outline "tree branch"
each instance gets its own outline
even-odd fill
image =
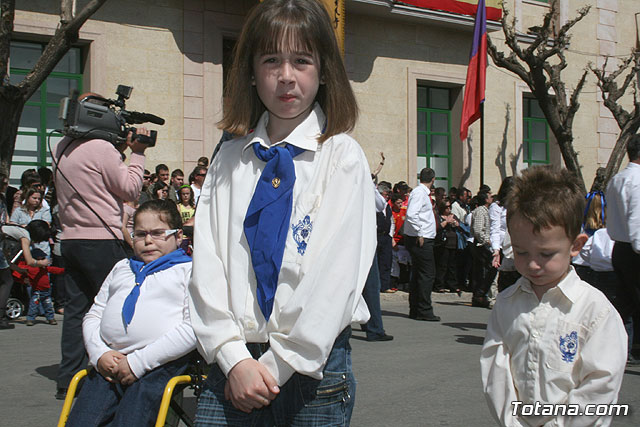
[[[0,0],[0,88],[9,82],[5,82],[8,78],[7,74],[8,70],[8,61],[10,53],[10,43],[13,32],[13,26],[15,11],[15,0]]]
[[[62,24],[70,22],[73,18],[73,12],[74,0],[61,0],[60,10],[61,8],[60,16],[60,20]]]
[[[93,15],[107,0],[91,0],[79,13],[68,22],[62,22],[60,26],[56,31],[54,35],[46,46],[44,51],[32,69],[22,81],[17,85],[21,92],[24,99],[28,99],[37,89],[47,77],[70,48],[77,40],[79,36],[79,30],[89,17]]]

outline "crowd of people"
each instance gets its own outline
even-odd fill
[[[65,399],[71,376],[90,365],[91,369],[66,425],[151,425],[167,379],[184,371],[194,350],[210,365],[198,399],[197,425],[349,425],[357,387],[351,364],[351,324],[362,323],[369,341],[392,341],[381,324],[380,292],[409,291],[409,317],[417,321],[440,322],[431,300],[431,293],[473,291],[472,306],[492,308],[491,285],[497,280],[499,292],[488,325],[481,360],[481,375],[489,409],[501,425],[565,424],[565,414],[518,414],[514,403],[616,403],[626,363],[632,363],[633,316],[640,305],[637,265],[640,249],[638,190],[640,186],[640,135],[628,142],[629,167],[612,179],[606,195],[610,201],[608,222],[604,193],[589,193],[587,208],[575,175],[548,167],[531,167],[515,178],[505,177],[496,195],[483,183],[474,197],[468,188],[433,188],[437,176],[432,168],[420,170],[418,186],[381,181],[373,188],[364,150],[347,134],[356,124],[357,107],[327,11],[318,2],[306,0],[265,0],[250,12],[239,39],[226,92],[228,102],[220,127],[241,137],[219,147],[212,166],[205,157],[185,182],[184,172],[157,165],[153,174],[144,168],[146,145],[130,133],[124,142],[64,137],[54,149],[55,189],[49,169],[24,172],[20,189],[7,189],[8,178],[1,175],[0,219],[16,225],[1,228],[22,250],[0,261],[0,309],[4,309],[13,270],[32,291],[26,324],[32,326],[39,312],[54,326],[53,309],[64,315],[56,398]],[[54,283],[52,304],[48,277],[63,272]],[[372,179],[377,179],[385,160],[383,153]],[[123,161],[127,147],[131,152],[128,164]],[[183,238],[191,226],[193,241]],[[11,328],[1,312],[3,329]]]

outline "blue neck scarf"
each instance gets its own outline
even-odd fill
[[[296,179],[293,158],[306,150],[289,144],[285,147],[277,146],[266,149],[257,142],[252,146],[256,156],[267,163],[260,177],[247,211],[244,222],[244,233],[249,245],[252,263],[257,281],[257,293],[258,303],[266,320],[268,320],[272,311],[279,274],[282,262],[292,209],[292,199],[293,187]]]
[[[130,324],[135,312],[135,307],[140,294],[140,288],[146,277],[154,273],[162,271],[182,263],[191,262],[192,260],[182,249],[178,249],[157,259],[147,264],[134,258],[129,259],[131,269],[135,276],[135,285],[125,300],[122,309],[122,315],[125,328]]]

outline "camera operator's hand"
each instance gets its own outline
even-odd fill
[[[148,148],[148,145],[141,142],[136,139],[132,139],[133,132],[130,131],[127,136],[126,144],[130,147],[132,152],[139,154],[144,154],[145,149]],[[137,134],[140,135],[150,136],[150,131],[143,127],[139,127],[141,128],[137,128]]]

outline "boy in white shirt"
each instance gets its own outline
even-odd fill
[[[512,242],[516,269],[524,276],[512,286],[499,294],[489,322],[481,357],[481,367],[483,387],[491,412],[501,425],[524,426],[610,425],[611,416],[581,415],[595,410],[593,404],[616,404],[624,371],[627,352],[627,337],[621,320],[616,310],[602,293],[579,278],[569,263],[579,252],[588,237],[580,232],[584,198],[574,176],[565,170],[555,171],[548,167],[534,167],[526,170],[516,180],[513,191],[507,203],[507,223]]]

